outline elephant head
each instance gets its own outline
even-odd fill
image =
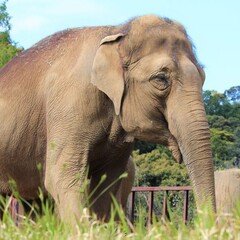
[[[193,47],[184,28],[179,24],[168,19],[164,19],[150,15],[134,19],[114,30],[115,32],[102,40],[95,57],[92,72],[92,83],[109,97],[113,103],[116,115],[118,115],[123,129],[130,135],[138,139],[168,145],[177,161],[183,160],[187,167],[193,187],[198,207],[207,200],[211,203],[211,207],[215,210],[214,177],[209,127],[207,121],[202,96],[202,87],[205,77],[204,71],[198,62],[194,54]]]

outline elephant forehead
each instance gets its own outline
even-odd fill
[[[164,68],[174,69],[175,65],[171,57],[166,53],[154,53],[141,58],[140,60],[133,64],[129,66],[130,73],[129,73],[132,78],[137,79],[140,81],[144,81],[150,77],[151,77],[151,75],[160,71]]]
[[[177,61],[179,54],[185,53],[188,55],[194,55],[193,53],[191,44],[187,38],[183,33],[178,30],[174,29],[157,28],[157,30],[152,29],[151,31],[147,30],[141,35],[135,36],[131,36],[125,40],[123,46],[125,50],[124,57],[125,55],[125,61],[129,63],[135,62],[144,57],[150,55],[154,53],[165,53],[169,56],[174,60]]]

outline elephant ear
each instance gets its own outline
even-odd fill
[[[91,83],[97,87],[97,88],[103,92],[110,98],[114,105],[115,112],[118,116],[120,114],[121,104],[123,94],[124,90],[124,83],[122,63],[117,49],[118,47],[118,40],[125,35],[120,33],[119,34],[108,36],[103,39],[102,40],[94,58],[91,77]]]

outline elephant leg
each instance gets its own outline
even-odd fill
[[[131,192],[132,187],[133,187],[135,175],[135,166],[132,157],[130,157],[128,161],[126,169],[127,177],[123,179],[122,180],[119,188],[117,194],[117,198],[119,202],[120,202],[123,209],[126,214],[127,212],[127,203],[128,197]]]
[[[117,195],[122,179],[119,178],[121,174],[125,173],[127,162],[127,160],[123,160],[119,161],[116,161],[112,162],[102,170],[93,172],[91,175],[90,192],[90,196],[92,191],[93,192],[94,192],[91,197],[89,203],[93,212],[97,214],[98,218],[106,221],[108,220],[110,216],[111,206],[113,202],[112,201],[113,197],[118,201],[120,200]],[[100,180],[103,175],[106,175],[106,179],[103,183],[99,185]],[[119,204],[121,203],[120,201]]]
[[[62,220],[74,227],[80,217],[81,211],[83,207],[84,201],[84,196],[83,185],[86,173],[86,165],[88,154],[88,150],[81,152],[79,146],[75,146],[71,144],[60,150],[58,148],[53,151],[48,149],[48,154],[46,163],[45,182],[45,186],[48,191],[52,196],[54,198],[55,204],[61,220]]]

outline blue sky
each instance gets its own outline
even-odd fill
[[[12,26],[11,35],[12,39],[25,48],[28,48],[42,38],[55,32],[66,28],[99,25],[110,25],[122,23],[135,16],[146,14],[155,14],[176,20],[183,24],[191,37],[197,49],[197,56],[201,63],[205,65],[206,79],[204,89],[214,89],[221,92],[233,86],[240,85],[240,1],[236,0],[165,0],[86,0],[9,0],[8,5],[8,11],[12,17],[11,22]]]

